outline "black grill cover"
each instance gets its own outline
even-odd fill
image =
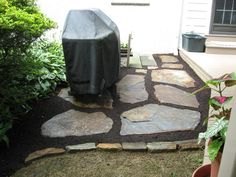
[[[69,83],[72,95],[76,96],[82,94],[97,94],[101,92],[104,88],[108,88],[117,81],[119,72],[120,62],[120,40],[119,31],[115,23],[110,20],[101,10],[95,9],[90,10],[73,10],[69,11],[67,18],[65,22],[62,37],[62,41],[65,60],[66,66],[67,80]]]

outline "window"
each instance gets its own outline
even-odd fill
[[[213,0],[212,20],[211,27],[211,33],[216,34],[236,34],[236,0]]]

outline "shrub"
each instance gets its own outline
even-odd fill
[[[30,109],[28,101],[32,99],[36,99],[47,94],[54,88],[58,78],[50,79],[57,75],[56,77],[60,77],[61,69],[58,74],[58,68],[63,67],[63,65],[54,70],[53,65],[42,67],[43,64],[47,65],[45,60],[35,58],[40,56],[34,50],[36,46],[32,46],[28,55],[26,55],[29,46],[47,30],[55,27],[55,23],[41,13],[36,4],[36,0],[0,0],[0,86],[0,143],[3,139],[8,145],[8,139],[6,136],[6,131],[12,127],[12,118]],[[53,52],[53,46],[58,46],[55,43],[47,50],[48,53]],[[49,63],[55,59],[51,56],[48,56]],[[42,52],[46,48],[40,48]],[[48,73],[54,71],[54,75]],[[46,70],[47,67],[51,69]],[[61,55],[60,53],[55,55]],[[33,44],[37,45],[37,43]]]
[[[20,55],[26,51],[29,45],[44,33],[45,31],[54,27],[55,23],[49,19],[44,16],[40,11],[35,2],[37,0],[0,0],[0,58],[6,62],[11,59],[14,61],[16,62],[16,59],[18,59],[18,55]]]
[[[21,55],[19,59],[17,64],[6,67],[0,70],[0,76],[3,76],[0,80],[0,108],[1,106],[0,113],[1,117],[0,122],[0,141],[3,140],[8,143],[8,140],[5,135],[7,129],[11,128],[12,119],[20,115],[25,113],[31,109],[29,102],[46,96],[50,93],[54,91],[58,82],[65,81],[65,67],[62,47],[59,43],[55,42],[40,41],[36,41],[28,48],[25,55]]]

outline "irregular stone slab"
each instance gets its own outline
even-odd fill
[[[129,142],[125,142],[121,144],[123,145],[122,146],[124,150],[138,151],[139,150],[146,150],[147,148],[146,143],[142,142],[135,142],[133,143]]]
[[[132,109],[128,111],[122,113],[120,117],[123,118],[125,118],[129,120],[130,121],[135,122],[139,122],[150,121],[151,117],[157,112],[153,110],[151,111],[146,109],[146,107],[139,107],[139,109]]]
[[[184,87],[188,88],[193,87],[195,86],[195,82],[192,77],[190,77],[186,71],[177,70],[163,69],[161,70],[152,70],[151,77],[153,82],[160,82],[164,83],[175,84]]]
[[[61,114],[59,114],[55,116],[43,124],[41,128],[41,132],[43,136],[54,137],[78,136],[91,135],[96,134],[105,133],[109,132],[112,127],[113,121],[103,113],[101,112],[90,113],[86,113],[78,111],[73,110],[69,110]]]
[[[148,66],[147,69],[150,70],[158,69],[158,66]]]
[[[163,55],[161,56],[160,57],[161,61],[164,62],[169,63],[174,62],[172,63],[179,62],[178,58],[177,58],[174,56],[167,55]]]
[[[48,148],[40,150],[39,150],[32,153],[28,155],[26,159],[25,158],[25,163],[29,162],[36,159],[49,155],[61,154],[65,152],[65,150],[61,148]]]
[[[86,143],[82,144],[74,145],[66,146],[66,150],[69,152],[70,151],[76,151],[89,150],[96,149],[96,147],[95,143]]]
[[[61,89],[60,93],[57,95],[60,97],[67,101],[68,101],[77,106],[83,108],[104,108],[111,109],[113,108],[112,103],[113,105],[113,100],[109,92],[107,91],[99,95],[81,95],[80,97],[76,98],[75,97],[68,94],[69,88],[63,88],[65,89]]]
[[[129,63],[129,67],[136,68],[142,68],[141,61],[140,62],[140,57],[138,56],[132,56],[134,57],[130,57]]]
[[[145,83],[144,76],[140,75],[126,75],[122,80],[117,83],[117,93],[119,94],[120,98],[121,101],[127,103],[135,103],[144,101],[148,99],[148,94],[145,88]]]
[[[154,152],[158,151],[169,150],[176,150],[177,146],[176,147],[176,143],[172,142],[151,142],[153,143],[148,143],[147,145],[148,151]]]
[[[113,144],[105,143],[101,143],[97,145],[97,148],[105,150],[122,150],[122,148],[121,144],[117,143],[111,143]]]
[[[157,64],[155,60],[152,55],[147,55],[149,56],[140,56],[140,58],[142,66],[157,66]]]
[[[161,64],[163,65],[160,67],[165,68],[178,69],[183,69],[183,65],[181,64],[175,64],[167,63],[163,63],[165,64]]]
[[[185,106],[198,108],[199,107],[199,103],[197,100],[196,96],[191,94],[192,93],[186,92],[175,87],[170,86],[166,85],[155,85],[154,87],[155,91],[154,93],[157,99],[162,103],[168,103]]]
[[[137,73],[146,74],[147,72],[147,70],[145,69],[136,69],[135,72]]]
[[[141,107],[133,108],[135,109],[139,109],[141,108],[142,110],[145,108],[146,110],[151,112],[151,113],[155,112],[155,114],[150,117],[150,121],[144,122],[132,122],[127,119],[121,118],[122,125],[121,128],[120,134],[123,135],[144,134],[149,134],[165,132],[176,131],[192,130],[199,124],[200,120],[200,114],[199,112],[186,109],[179,109],[171,107],[161,105],[153,104],[148,104],[143,106],[144,108]]]

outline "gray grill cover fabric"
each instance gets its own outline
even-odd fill
[[[62,37],[62,41],[65,60],[66,66],[66,70],[67,80],[69,83],[72,95],[76,96],[82,94],[98,94],[104,89],[109,87],[117,81],[119,73],[120,61],[120,37],[118,28],[115,23],[110,20],[101,10],[95,9],[90,10],[73,10],[69,11],[67,18],[65,22]]]

